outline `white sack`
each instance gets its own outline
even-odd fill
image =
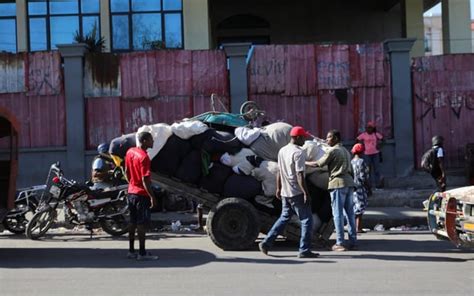
[[[171,126],[163,123],[151,125],[145,125],[141,127],[137,130],[136,139],[137,147],[139,143],[138,138],[138,133],[143,132],[148,132],[152,135],[154,142],[153,148],[146,150],[151,160],[156,156],[163,147],[167,141],[170,136],[172,135],[172,131]]]
[[[302,147],[302,148],[305,152],[306,156],[306,161],[316,161],[323,157],[325,153],[324,146],[327,144],[320,143],[313,141],[306,141]],[[308,175],[316,171],[316,168],[312,167],[306,166],[306,174]],[[329,145],[326,146],[329,147]]]
[[[207,125],[200,121],[196,120],[186,120],[188,121],[184,121],[177,123],[173,123],[171,126],[172,132],[177,136],[182,139],[186,140],[192,137],[192,136],[200,134],[204,132],[209,128]]]
[[[243,148],[237,154],[233,155],[226,153],[222,155],[220,160],[223,165],[229,166],[233,168],[234,172],[239,173],[240,171],[246,175],[249,175],[254,167],[253,166],[246,158],[247,156],[251,156],[255,155],[253,151],[249,149],[245,148]]]
[[[271,161],[263,161],[260,166],[252,171],[252,176],[256,179],[262,183],[262,187],[265,196],[275,196],[276,192],[276,178],[279,171],[278,163]]]
[[[249,146],[260,136],[261,130],[260,128],[239,127],[237,127],[234,132],[235,136],[239,139],[239,141],[243,143],[244,145]]]

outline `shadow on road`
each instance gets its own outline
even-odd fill
[[[126,258],[126,250],[120,249],[84,248],[2,248],[0,251],[0,268],[185,268],[198,266],[213,262],[242,263],[271,264],[291,264],[320,263],[332,263],[336,261],[320,260],[283,259],[272,258],[258,259],[234,257],[227,257],[219,258],[207,251],[192,249],[151,249],[150,251],[161,258],[157,261],[146,261],[140,262]]]
[[[367,253],[359,254],[355,254],[345,253],[343,254],[324,256],[324,258],[333,259],[369,259],[389,261],[401,261],[424,262],[461,262],[474,261],[474,258],[467,259],[439,256],[429,256],[407,255],[396,255],[374,254],[365,254]]]
[[[359,238],[358,242],[360,251],[381,252],[397,252],[420,253],[442,253],[457,254],[470,253],[474,254],[474,250],[470,249],[456,248],[451,242],[438,240],[421,240],[399,239],[395,239],[387,235],[387,239]],[[432,234],[426,234],[430,236]]]

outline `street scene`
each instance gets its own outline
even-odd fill
[[[275,252],[270,256],[265,256],[258,252],[256,246],[250,251],[225,252],[218,248],[203,234],[162,233],[151,233],[148,241],[150,249],[161,258],[157,261],[144,262],[130,261],[125,255],[126,238],[117,240],[101,234],[90,241],[88,234],[60,235],[48,236],[44,241],[38,242],[1,234],[0,241],[2,247],[0,268],[3,295],[139,295],[343,295],[471,295],[472,289],[474,252],[456,249],[451,243],[434,239],[427,231],[412,233],[392,232],[363,234],[360,238],[360,251],[338,253],[323,250],[319,259],[297,259],[294,245],[278,241]]]
[[[471,295],[474,274],[474,0],[303,0],[295,2],[280,0],[0,0],[0,295],[449,295]]]

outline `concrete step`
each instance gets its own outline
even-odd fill
[[[369,207],[363,216],[362,224],[364,228],[374,229],[377,224],[382,224],[386,230],[388,230],[393,227],[407,226],[411,227],[416,226],[427,226],[427,213],[421,209],[416,209],[405,207]],[[156,230],[163,230],[170,231],[171,229],[170,224],[179,220],[182,225],[181,230],[187,229],[192,224],[197,224],[197,215],[188,213],[167,212],[165,213],[152,213],[152,228]],[[204,224],[208,215],[204,215]]]
[[[415,189],[435,189],[436,187],[435,181],[433,179],[430,174],[420,171],[416,171],[413,175],[405,177],[385,177],[384,184],[385,182],[385,188],[392,188]],[[461,173],[457,171],[448,171],[447,174],[447,183],[448,187],[461,187],[467,185],[467,179],[466,175]]]
[[[404,207],[368,207],[363,217],[362,223],[364,228],[368,228],[372,229],[378,224],[382,224],[386,230],[392,227],[398,227],[403,225],[408,226],[414,226],[427,225],[427,212],[420,209],[416,209]]]
[[[382,189],[377,189],[373,191],[373,195],[368,198],[368,202],[370,207],[407,207],[414,208],[418,209],[423,208],[422,202],[430,197],[430,195],[434,193],[436,189],[412,189],[390,188],[386,188]]]

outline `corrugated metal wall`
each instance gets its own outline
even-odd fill
[[[127,53],[118,55],[104,54],[86,57],[85,73],[87,105],[87,148],[93,148],[100,143],[108,141],[120,134],[132,132],[142,125],[161,122],[172,123],[176,120],[202,113],[210,110],[210,96],[214,93],[222,102],[225,108],[229,108],[229,87],[226,57],[224,52],[211,50],[201,51],[174,50],[170,51],[155,51]],[[92,64],[99,58],[103,67],[113,67],[112,73],[97,71]]]
[[[55,147],[66,145],[66,126],[65,101],[61,63],[61,58],[59,52],[39,52],[37,53],[10,55],[6,54],[0,55],[0,105],[11,111],[21,124],[21,131],[19,139],[19,147],[24,148]]]
[[[456,55],[449,55],[425,57],[413,59],[412,68],[416,137],[415,135],[417,164],[419,164],[422,155],[431,145],[431,138],[435,135],[442,135],[445,139],[446,161],[448,167],[463,167],[466,143],[474,143],[474,54],[458,54]]]
[[[383,43],[374,44],[340,45],[276,45],[256,46],[253,51],[248,70],[249,86],[249,100],[254,100],[260,104],[262,109],[266,111],[268,120],[273,121],[283,120],[295,125],[301,125],[320,137],[325,137],[327,130],[335,128],[340,130],[345,140],[354,139],[370,119],[377,123],[378,128],[388,138],[392,138],[392,111],[390,87],[390,69],[383,50]]]

